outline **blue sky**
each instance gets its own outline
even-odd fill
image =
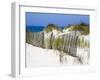
[[[49,24],[55,24],[62,27],[65,26],[67,26],[69,24],[78,24],[82,22],[87,23],[85,24],[89,24],[89,15],[83,15],[69,14],[57,14],[43,13],[38,13],[30,12],[26,12],[26,25],[29,26],[44,26],[45,27]]]

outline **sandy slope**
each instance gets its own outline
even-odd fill
[[[53,53],[55,52],[53,50],[49,50],[41,48],[35,46],[29,45],[31,44],[26,44],[26,57],[27,61],[26,59],[27,63],[27,67],[33,67],[37,66],[35,67],[42,66],[46,66],[55,65],[59,65],[60,64],[59,61],[59,55]]]
[[[26,61],[27,67],[33,67],[48,66],[54,66],[63,65],[67,65],[80,64],[80,62],[78,58],[77,57],[73,57],[69,55],[64,55],[62,58],[63,62],[61,64],[60,62],[59,51],[57,51],[50,49],[45,49],[34,46],[26,43]]]
[[[82,64],[89,64],[89,55],[90,53],[89,48],[77,48],[77,55],[81,60]]]

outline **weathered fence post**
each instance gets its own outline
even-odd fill
[[[70,36],[72,36],[71,40],[70,49],[70,53],[72,56],[76,56],[77,50],[77,43],[78,35],[77,37],[76,32],[72,32],[74,33]]]
[[[42,32],[42,40],[41,47],[44,48],[44,32]]]
[[[52,31],[50,38],[50,49],[52,49],[53,43],[53,33]]]

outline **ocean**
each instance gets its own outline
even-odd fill
[[[26,26],[26,31],[31,32],[39,32],[43,31],[45,27],[41,26]],[[65,27],[60,27],[62,29]]]
[[[26,26],[26,31],[31,32],[37,32],[44,31],[42,30],[46,27],[40,26]]]

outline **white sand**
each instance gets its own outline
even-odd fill
[[[27,62],[27,67],[33,67],[46,66],[55,65],[59,65],[60,64],[59,61],[59,55],[55,54],[53,50],[49,50],[41,48],[35,46],[29,45],[31,44],[26,44],[26,62],[27,60],[26,64]]]
[[[54,66],[63,65],[67,65],[80,64],[80,63],[77,57],[73,57],[69,55],[64,55],[62,59],[63,61],[64,62],[60,63],[59,51],[57,51],[50,49],[45,49],[34,46],[26,43],[26,63],[27,67],[33,67],[48,66]]]
[[[90,53],[89,48],[77,48],[77,56],[81,59],[83,64],[89,64],[89,55]]]

